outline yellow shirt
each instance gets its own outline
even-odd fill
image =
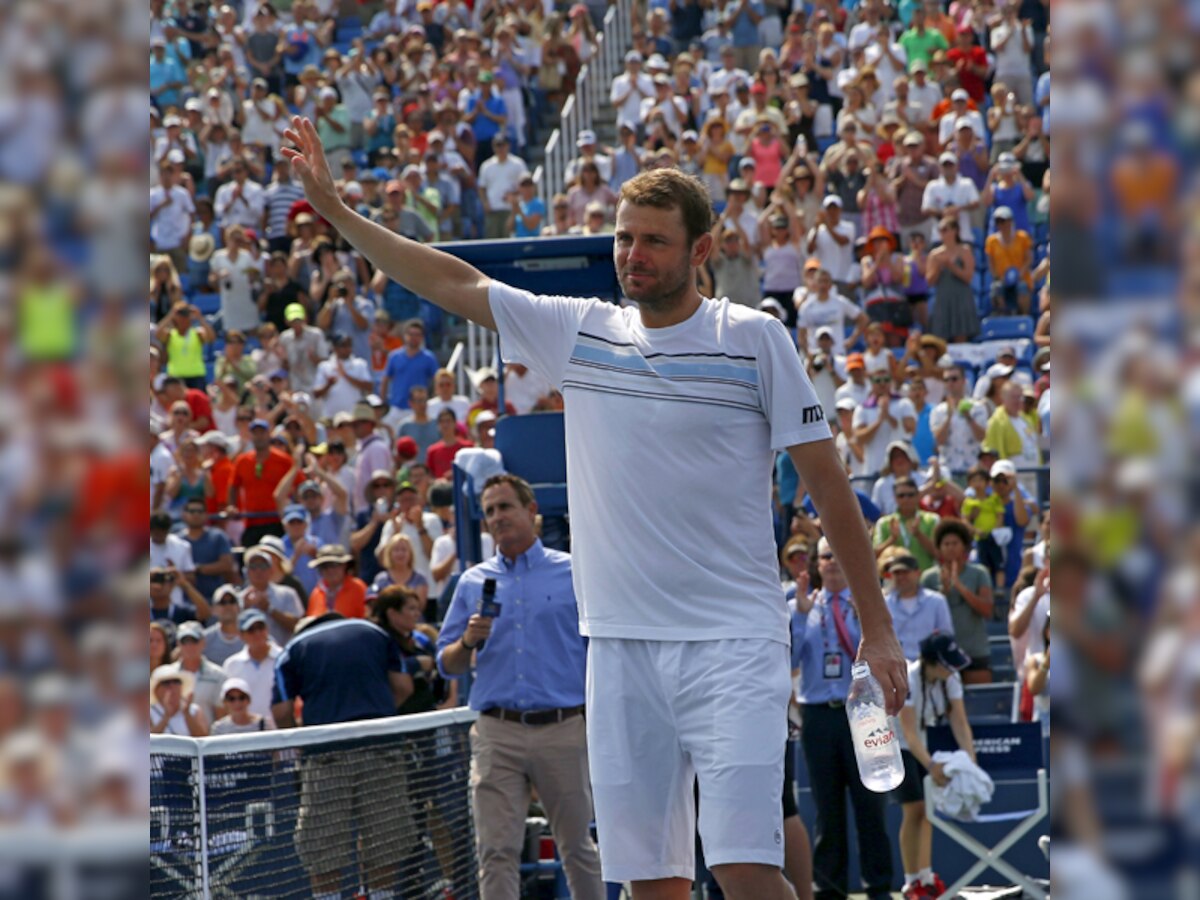
[[[991,263],[994,277],[1001,278],[1008,269],[1015,268],[1019,270],[1029,256],[1032,245],[1032,240],[1029,234],[1023,230],[1016,230],[1011,243],[1005,244],[998,233],[994,233],[987,238],[985,245],[985,251]],[[1022,279],[1031,290],[1032,288],[1032,273],[1027,270],[1022,275]]]
[[[204,377],[206,373],[203,348],[204,344],[197,329],[190,327],[186,335],[173,328],[167,338],[167,350],[168,354],[167,373],[172,376],[183,378]]]

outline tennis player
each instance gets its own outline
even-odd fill
[[[588,745],[603,878],[631,882],[637,900],[685,898],[694,872],[694,779],[701,794],[699,828],[707,861],[730,900],[771,900],[795,896],[783,876],[782,789],[790,676],[788,611],[777,575],[770,510],[773,450],[786,449],[810,493],[857,602],[863,637],[858,653],[882,683],[894,715],[908,692],[906,664],[881,595],[868,534],[811,384],[782,323],[758,311],[698,294],[695,275],[713,247],[711,201],[702,183],[671,168],[642,173],[623,185],[617,212],[614,259],[623,293],[637,308],[578,298],[539,296],[497,282],[456,258],[397,235],[355,213],[340,201],[313,123],[296,117],[283,148],[316,211],[390,278],[447,310],[499,331],[504,359],[523,363],[561,388],[564,397],[574,576],[582,632],[590,638],[587,686]]]

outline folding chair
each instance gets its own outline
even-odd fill
[[[1047,900],[1047,891],[1033,878],[1026,875],[1004,859],[1005,854],[1026,834],[1047,817],[1049,808],[1047,775],[1044,762],[1041,728],[1038,723],[1012,723],[991,725],[973,725],[976,757],[981,768],[991,776],[998,790],[1007,785],[1036,783],[1038,801],[1035,808],[978,815],[974,822],[966,823],[948,819],[938,813],[934,805],[932,777],[927,775],[924,781],[926,815],[933,826],[976,857],[976,861],[937,900],[950,900],[979,874],[991,867],[1036,900]],[[1014,827],[995,845],[989,848],[969,832],[972,825],[1016,822]],[[956,749],[956,743],[948,726],[928,729],[927,742],[930,752]]]

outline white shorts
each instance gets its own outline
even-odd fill
[[[737,862],[783,866],[782,801],[788,703],[791,691],[788,647],[783,643],[754,639],[682,642],[592,638],[587,661],[587,737],[602,874],[607,882],[624,882],[677,877],[692,880],[695,872],[694,836],[696,823],[693,783],[698,780],[700,796],[699,829],[708,866]]]

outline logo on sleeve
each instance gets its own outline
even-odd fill
[[[819,422],[825,420],[825,414],[822,405],[816,405],[805,407],[802,412],[802,424],[809,424]]]

